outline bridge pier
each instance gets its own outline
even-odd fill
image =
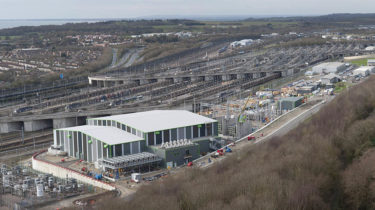
[[[174,83],[179,83],[183,81],[183,78],[181,77],[177,77],[173,78],[173,80]]]
[[[222,75],[222,81],[227,81],[231,80],[231,75]]]
[[[209,75],[204,77],[204,81],[212,81],[216,78],[213,77],[215,76]]]
[[[253,79],[257,79],[261,77],[261,73],[259,72],[255,73],[253,73]]]
[[[0,123],[0,133],[7,133],[16,131],[20,131],[22,129],[23,123],[21,122],[3,122],[5,123]]]
[[[53,123],[52,119],[47,119],[43,120],[36,120],[24,121],[24,128],[25,132],[29,132],[42,130],[47,128],[51,128],[53,127]]]

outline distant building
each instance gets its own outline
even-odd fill
[[[370,66],[375,66],[375,59],[368,59],[367,63],[369,67]]]
[[[367,51],[375,51],[375,46],[369,46],[364,49]]]
[[[353,75],[362,75],[360,76],[365,77],[367,76],[375,70],[375,67],[369,66],[362,66],[354,70],[353,71]]]
[[[244,39],[242,40],[233,42],[229,45],[233,48],[247,46],[252,44],[253,42],[253,40],[251,39]]]
[[[283,110],[291,110],[301,105],[304,97],[288,97],[284,98],[281,98],[278,103],[278,109]]]
[[[302,95],[306,94],[310,94],[316,89],[315,86],[304,86],[297,89],[297,94],[301,94]]]
[[[312,68],[313,73],[317,74],[321,74],[323,73],[327,74],[332,73],[336,73],[342,71],[347,68],[346,67],[345,64],[340,62],[325,62],[327,63],[322,63],[317,65]]]
[[[337,75],[333,73],[331,73],[321,78],[322,85],[323,84],[327,86],[329,86],[340,81],[340,77]]]

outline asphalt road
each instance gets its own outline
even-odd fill
[[[333,97],[330,97],[315,105],[299,114],[286,122],[279,127],[271,131],[272,132],[267,134],[263,137],[258,137],[255,142],[251,142],[247,141],[247,136],[244,137],[236,141],[236,146],[232,148],[234,154],[239,148],[241,151],[241,148],[264,142],[271,139],[276,136],[283,136],[291,130],[297,127],[300,123],[304,121],[316,113],[327,103],[333,99]],[[199,167],[204,168],[211,166],[215,162],[223,160],[226,156],[223,156],[215,160],[212,159],[212,163],[207,163],[207,159],[209,158],[210,154],[194,161],[195,165]],[[263,126],[263,128],[250,135],[259,136],[263,129],[267,128]],[[270,125],[273,123],[269,124]]]

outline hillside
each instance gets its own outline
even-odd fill
[[[320,209],[375,209],[374,175],[375,167],[373,163],[375,159],[375,91],[375,76],[354,87],[337,97],[309,120],[300,125],[285,136],[273,138],[266,143],[250,147],[246,150],[227,159],[206,170],[202,170],[187,168],[181,173],[143,187],[132,197],[131,201],[117,200],[106,200],[104,204],[99,204],[99,209]]]

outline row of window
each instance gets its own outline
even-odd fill
[[[147,133],[146,138],[147,145],[157,145],[171,141],[182,139],[191,139],[209,136],[218,136],[218,131],[217,124],[216,122],[214,123],[205,124],[199,125],[190,126],[179,128],[166,130],[154,132]]]
[[[55,145],[63,146],[63,151],[65,151],[71,156],[82,159],[86,161],[93,162],[99,159],[119,156],[139,153],[144,150],[145,142],[141,141],[134,142],[115,145],[107,145],[99,140],[80,132],[74,131],[63,131],[55,130],[55,137],[54,141]]]

